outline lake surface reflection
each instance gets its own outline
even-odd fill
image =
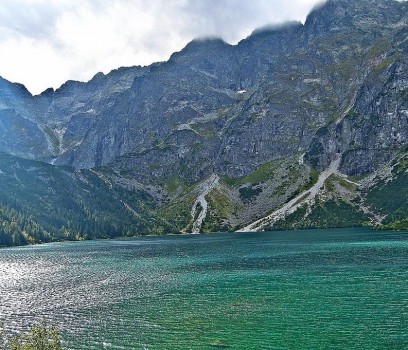
[[[0,250],[0,321],[8,331],[19,332],[44,319],[61,330],[65,349],[285,349],[408,349],[408,233],[375,232],[364,229],[333,229],[249,234],[226,234],[191,236],[150,237],[127,240],[99,241],[54,244]]]

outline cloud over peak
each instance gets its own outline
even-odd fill
[[[58,87],[67,80],[88,80],[99,71],[106,73],[121,66],[147,65],[156,61],[167,60],[172,53],[181,49],[194,38],[213,36],[220,37],[233,45],[259,27],[294,20],[303,21],[310,10],[320,0],[255,0],[251,1],[243,0],[81,0],[1,0],[0,7],[0,75],[9,80],[24,83],[32,93],[39,93],[49,87]]]

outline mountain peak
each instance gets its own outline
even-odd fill
[[[320,4],[314,8],[307,18],[305,24],[306,28],[313,28],[313,32],[321,34],[324,33],[328,34],[333,31],[338,31],[347,32],[356,28],[372,32],[373,30],[393,27],[401,21],[407,14],[402,8],[404,4],[396,0],[330,0]]]
[[[298,21],[288,21],[290,22],[285,22],[281,24],[273,25],[269,25],[259,28],[255,30],[251,33],[250,37],[265,34],[284,32],[293,30],[302,27],[302,23]]]
[[[310,13],[305,26],[294,22],[255,31],[249,39],[233,47],[217,37],[194,40],[167,62],[144,67],[123,68],[105,75],[100,73],[87,83],[69,81],[56,91],[50,90],[37,99],[18,91],[19,86],[0,78],[0,150],[18,156],[49,162],[56,166],[38,166],[18,161],[20,167],[0,165],[0,195],[14,203],[14,193],[22,193],[15,199],[27,204],[27,213],[43,220],[45,211],[51,221],[59,224],[53,228],[57,238],[70,227],[86,237],[94,232],[149,233],[232,230],[239,228],[257,229],[345,225],[356,226],[370,221],[379,225],[386,214],[387,223],[407,218],[406,204],[408,144],[408,94],[407,3],[388,0],[329,0]],[[400,202],[402,210],[393,203],[382,209],[377,205],[387,196]],[[68,173],[57,165],[70,165],[76,168]],[[81,220],[84,212],[89,220],[71,227],[72,223]],[[361,212],[361,204],[371,210]],[[52,213],[47,209],[61,207]]]
[[[24,85],[20,83],[14,83],[0,76],[0,90],[4,91],[6,89],[12,89],[13,91],[22,93],[23,95],[32,96],[31,94],[25,86],[26,85]]]
[[[184,49],[184,50],[200,48],[200,49],[205,48],[205,49],[210,48],[216,48],[225,46],[229,46],[229,44],[227,43],[222,39],[218,37],[201,37],[203,38],[198,38],[194,39],[189,43],[188,43]]]
[[[222,39],[217,37],[204,37],[202,38],[198,38],[191,41],[180,51],[172,54],[168,62],[173,62],[183,57],[197,54],[202,55],[202,54],[206,55],[209,52],[219,52],[226,49],[232,46],[226,42]]]

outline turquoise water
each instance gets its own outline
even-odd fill
[[[324,349],[408,349],[408,233],[374,232],[363,229],[342,229],[248,234],[225,234],[190,236],[151,237],[128,240],[100,241],[55,244],[0,250],[0,320],[8,331],[20,331],[43,319],[61,328],[65,349]]]

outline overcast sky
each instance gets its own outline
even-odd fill
[[[208,36],[218,36],[233,44],[246,37],[255,29],[266,25],[291,20],[304,21],[308,13],[320,0],[0,0],[0,76],[12,81],[23,83],[32,93],[37,94],[49,87],[57,88],[68,79],[86,81],[100,71],[106,73],[121,66],[147,65],[153,62],[167,60],[172,53],[180,50],[194,38]]]

